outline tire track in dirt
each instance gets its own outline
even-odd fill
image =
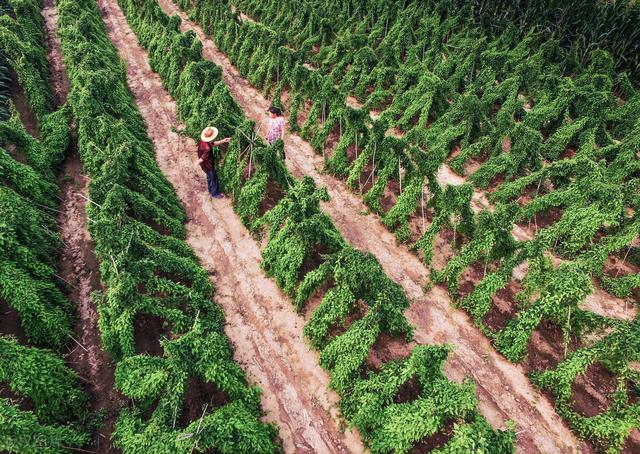
[[[532,386],[521,366],[509,362],[495,351],[488,340],[473,324],[470,318],[463,311],[455,309],[447,293],[438,286],[425,293],[421,289],[429,272],[419,259],[405,247],[396,245],[395,238],[380,222],[377,215],[360,215],[368,210],[359,197],[351,192],[342,181],[321,173],[323,159],[314,152],[309,144],[295,134],[286,134],[287,165],[295,176],[309,175],[319,184],[327,187],[331,200],[324,206],[345,238],[356,247],[374,254],[390,277],[401,285],[413,303],[406,313],[408,320],[416,327],[415,339],[419,344],[448,343],[455,347],[445,367],[448,378],[460,381],[467,376],[473,378],[476,383],[482,413],[494,427],[503,427],[508,419],[516,423],[518,453],[566,453],[589,452],[589,448],[575,437],[555,411],[549,400]],[[256,121],[263,136],[266,129],[265,110],[270,103],[241,76],[228,59],[189,17],[169,0],[158,0],[166,13],[182,17],[182,31],[193,30],[202,42],[204,56],[222,68],[222,77],[247,117]]]
[[[74,329],[74,340],[71,345],[73,348],[67,357],[67,363],[86,383],[85,389],[91,396],[91,412],[104,412],[105,418],[102,425],[93,435],[90,446],[91,452],[102,453],[114,453],[121,452],[112,446],[110,438],[120,406],[121,395],[114,389],[114,366],[108,354],[101,347],[101,337],[98,326],[98,315],[96,306],[91,297],[93,291],[101,289],[100,283],[99,264],[94,253],[95,245],[91,238],[87,228],[86,208],[89,178],[83,174],[82,163],[73,143],[58,178],[61,191],[60,211],[58,221],[63,248],[60,255],[59,271],[62,278],[69,284],[70,290],[67,296],[76,305],[78,316]],[[45,37],[52,89],[58,105],[64,104],[69,93],[70,86],[57,33],[57,24],[58,18],[54,0],[44,0],[42,14],[44,19]]]
[[[188,242],[211,275],[216,287],[215,298],[226,314],[225,331],[235,347],[234,358],[263,391],[261,399],[262,407],[266,412],[265,421],[278,423],[286,452],[313,453],[330,453],[365,452],[358,434],[353,431],[341,432],[337,406],[338,396],[328,389],[329,377],[318,365],[318,355],[307,346],[302,338],[303,318],[295,314],[288,299],[260,269],[260,247],[247,231],[234,212],[229,199],[212,200],[206,191],[205,177],[195,160],[195,142],[174,132],[172,128],[180,128],[176,116],[176,105],[164,88],[158,75],[150,68],[146,53],[139,45],[122,12],[114,0],[98,0],[108,34],[127,66],[127,81],[147,125],[148,133],[155,146],[159,165],[176,190],[189,218],[186,228]]]

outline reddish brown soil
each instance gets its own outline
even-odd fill
[[[309,257],[305,259],[300,269],[299,275],[299,279],[303,279],[306,274],[311,271],[319,267],[324,261],[323,255],[325,255],[329,252],[327,248],[323,245],[315,245]]]
[[[488,157],[486,151],[483,151],[477,155],[473,157],[468,158],[465,162],[463,166],[463,173],[459,176],[468,176],[475,172],[482,164]],[[456,143],[446,161],[447,164],[459,156],[462,150],[461,149],[459,143]]]
[[[86,384],[86,390],[91,396],[90,410],[101,413],[105,416],[102,425],[93,435],[88,448],[93,453],[116,453],[120,451],[111,445],[111,436],[121,403],[122,396],[114,390],[114,367],[110,357],[101,347],[101,336],[97,325],[98,317],[96,305],[91,296],[92,292],[102,289],[99,277],[99,264],[93,252],[95,247],[87,229],[86,201],[88,196],[88,178],[83,174],[81,161],[73,146],[64,164],[59,176],[61,191],[60,213],[58,217],[61,238],[64,246],[61,252],[59,267],[60,276],[69,284],[68,298],[77,306],[78,316],[74,329],[74,340],[71,345],[72,349],[67,358],[67,363],[81,378]],[[70,86],[63,60],[59,40],[57,36],[57,13],[54,0],[44,0],[42,14],[45,21],[47,56],[51,70],[51,76],[54,93],[59,104],[65,103]]]
[[[43,5],[42,16],[44,17],[45,45],[47,49],[49,65],[50,65],[50,82],[58,104],[61,105],[65,102],[70,89],[70,85],[63,59],[60,44],[56,34],[57,32],[57,24],[58,18],[55,6],[55,0],[44,0]]]
[[[452,240],[453,238],[453,231],[447,227],[443,227],[435,238],[433,244],[433,255],[431,265],[435,270],[442,270],[456,253]],[[457,241],[456,246],[458,249],[462,243]]]
[[[500,331],[505,327],[508,321],[515,317],[517,310],[517,302],[515,299],[515,295],[520,291],[520,287],[518,283],[512,280],[505,288],[498,290],[494,296],[492,305],[484,320],[483,321],[487,327],[494,331]]]
[[[2,144],[2,146],[9,154],[12,158],[19,162],[23,164],[28,164],[28,162],[26,156],[23,151],[18,149],[15,145],[10,143],[5,143],[7,144]]]
[[[486,273],[482,263],[475,262],[470,266],[465,269],[460,277],[459,281],[458,298],[462,299],[472,291],[480,280],[482,280]],[[453,245],[453,231],[448,229],[442,232],[443,239]],[[456,243],[458,250],[462,243],[460,238],[456,235]]]
[[[330,154],[334,150],[338,143],[340,139],[339,124],[332,129],[324,143],[325,153]]]
[[[402,286],[413,303],[406,313],[409,320],[416,328],[415,339],[419,344],[452,343],[454,350],[444,369],[448,376],[458,382],[465,376],[471,376],[477,384],[481,411],[495,427],[504,427],[505,421],[511,419],[516,423],[518,451],[530,453],[553,452],[579,452],[585,445],[577,440],[555,412],[550,402],[530,384],[522,368],[507,361],[495,352],[487,340],[462,311],[454,310],[446,292],[436,286],[425,295],[422,290],[428,271],[415,255],[403,247],[395,245],[395,237],[382,226],[376,215],[361,216],[367,210],[358,196],[349,191],[343,183],[328,175],[322,174],[323,159],[314,152],[309,144],[296,135],[288,134],[284,138],[287,149],[287,164],[295,176],[309,175],[319,184],[327,187],[332,200],[324,206],[346,239],[356,247],[373,253],[378,259],[388,275]],[[247,116],[261,124],[265,123],[264,110],[269,103],[239,75],[229,61],[188,17],[168,0],[160,0],[161,7],[170,14],[179,14],[182,19],[182,30],[194,30],[203,43],[204,56],[223,68],[223,79]],[[482,194],[474,195],[474,203],[479,207]],[[438,259],[441,252],[437,249],[433,259]],[[452,172],[438,175],[448,178]]]
[[[102,453],[111,453],[120,452],[111,445],[110,438],[122,399],[121,395],[114,390],[114,367],[110,357],[101,347],[101,337],[97,323],[98,317],[96,305],[91,296],[92,292],[102,289],[99,277],[99,264],[93,252],[95,246],[87,230],[86,201],[83,197],[88,197],[88,178],[82,174],[82,164],[75,150],[64,163],[60,178],[62,188],[59,221],[61,237],[64,244],[60,259],[59,270],[61,277],[70,284],[68,298],[77,305],[78,317],[74,330],[74,340],[70,346],[74,349],[68,354],[67,362],[86,383],[86,390],[91,396],[91,410],[103,412],[105,417],[103,425],[93,436],[90,446],[91,451]]]
[[[485,189],[485,193],[489,194],[494,192],[507,181],[505,177],[505,174],[500,174],[491,179],[490,181],[487,188]]]
[[[448,421],[438,432],[431,436],[425,438],[416,443],[409,453],[412,454],[418,454],[430,452],[433,450],[443,447],[453,436],[453,429],[454,421]]]
[[[398,390],[394,399],[394,403],[400,404],[404,403],[411,402],[419,398],[422,391],[422,389],[418,381],[414,376],[412,378],[402,384]]]
[[[636,274],[640,272],[640,267],[628,261],[628,248],[625,247],[619,254],[610,254],[608,259],[603,266],[603,274],[612,278],[616,278],[632,274]]]
[[[361,194],[366,194],[371,188],[376,180],[376,176],[373,172],[373,166],[372,161],[369,161],[364,167],[360,175],[359,183],[360,189]]]
[[[346,153],[349,164],[353,163],[357,158],[362,150],[360,146],[356,151],[355,142],[348,147],[348,148],[347,147]]]
[[[4,299],[0,298],[0,335],[6,335],[15,337],[22,345],[27,345],[28,342],[26,334],[21,326],[19,315],[16,310],[11,307]]]
[[[391,208],[395,205],[399,196],[401,192],[399,182],[395,180],[390,179],[387,184],[380,202],[381,202],[383,213],[388,213]]]
[[[416,346],[412,343],[407,343],[406,339],[394,337],[387,333],[382,333],[373,345],[370,351],[366,361],[367,366],[374,370],[380,370],[381,366],[387,362],[401,360],[409,356],[413,347]]]
[[[164,351],[159,341],[166,337],[171,330],[162,318],[148,313],[137,313],[134,319],[134,334],[135,350],[137,354],[146,354],[152,356],[163,356]]]
[[[521,224],[521,227],[526,231],[528,231],[530,236],[533,238],[538,230],[543,229],[552,225],[558,221],[562,217],[563,211],[561,208],[553,207],[545,212],[538,214],[533,217],[531,222],[527,221],[527,224]]]
[[[627,395],[629,400],[629,404],[636,404],[636,403],[640,402],[640,383],[638,383],[635,387],[632,381],[627,380],[626,384],[627,390]]]
[[[415,213],[410,218],[408,222],[410,234],[410,237],[407,243],[412,244],[422,237],[422,236],[433,220],[433,210],[424,208],[424,219],[422,214],[423,212],[422,207],[419,207]],[[429,199],[427,194],[425,194],[424,198],[425,206]]]
[[[10,74],[12,82],[9,89],[10,97],[14,105],[22,123],[29,134],[36,138],[40,137],[39,129],[37,120],[33,112],[23,89],[19,84],[17,75],[14,70],[10,70]]]
[[[578,375],[574,381],[572,388],[573,393],[572,397],[573,409],[580,414],[587,417],[592,417],[607,410],[610,404],[609,396],[616,390],[616,376],[598,363],[592,363],[583,374]]]
[[[186,391],[184,396],[183,405],[177,421],[177,426],[183,428],[187,427],[190,423],[201,418],[205,411],[211,412],[211,410],[222,406],[230,402],[229,396],[223,391],[217,388],[215,384],[204,381],[198,378],[192,377],[188,381],[185,387]]]
[[[357,300],[355,306],[347,315],[343,322],[337,324],[330,329],[326,337],[326,341],[342,335],[350,328],[352,324],[361,319],[367,314],[369,310],[369,306],[363,300]]]
[[[261,270],[259,246],[237,217],[228,198],[213,200],[207,195],[204,177],[189,151],[195,149],[194,141],[172,131],[179,123],[176,117],[176,105],[162,86],[160,78],[149,67],[146,53],[140,48],[121,11],[114,0],[99,0],[99,4],[109,35],[127,66],[127,78],[131,91],[148,126],[148,132],[155,146],[159,165],[175,188],[189,218],[186,225],[188,242],[205,268],[212,273],[216,289],[215,298],[226,314],[225,331],[234,345],[234,358],[247,373],[249,381],[261,387],[261,404],[266,413],[265,420],[277,423],[285,451],[306,453],[325,452],[345,453],[365,451],[358,434],[350,430],[342,431],[337,407],[338,397],[328,389],[329,377],[319,366],[318,354],[310,349],[302,338],[304,319],[296,314],[287,298]],[[265,105],[259,109],[261,123],[264,119]]]
[[[622,449],[622,454],[636,454],[640,452],[640,430],[637,429],[633,429],[630,434],[625,443]]]
[[[259,210],[259,216],[263,215],[277,205],[284,195],[284,192],[280,185],[276,183],[272,180],[268,180],[267,185],[266,192],[265,196],[262,201]]]
[[[532,334],[527,347],[528,354],[522,366],[529,372],[534,371],[541,371],[552,368],[555,368],[564,357],[565,347],[565,341],[562,330],[557,324],[544,320]],[[570,337],[567,346],[567,354],[578,347],[577,342],[575,338]]]
[[[301,130],[308,117],[308,115],[312,108],[313,104],[311,100],[306,99],[303,104],[298,111],[297,118],[297,126]]]

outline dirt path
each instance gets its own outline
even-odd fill
[[[74,339],[70,345],[72,349],[67,358],[67,362],[86,384],[86,390],[91,396],[91,412],[104,412],[105,419],[101,428],[94,433],[89,448],[94,453],[111,453],[120,452],[111,445],[110,438],[117,415],[121,397],[114,389],[114,368],[109,356],[101,347],[101,338],[98,326],[98,315],[96,307],[91,298],[91,293],[100,288],[99,264],[93,252],[95,246],[87,229],[86,203],[89,179],[83,173],[81,160],[73,144],[59,175],[61,191],[60,213],[58,217],[61,238],[63,242],[59,266],[60,275],[69,285],[70,291],[67,296],[77,307],[78,318],[74,330]],[[44,0],[42,14],[45,20],[47,56],[51,70],[52,87],[58,104],[64,104],[68,95],[70,86],[57,35],[57,13],[54,0]]]
[[[44,19],[45,43],[47,51],[47,57],[50,69],[50,82],[58,105],[64,104],[69,93],[70,85],[63,59],[60,42],[57,36],[57,27],[58,17],[55,4],[55,0],[43,0],[43,8],[41,13]]]
[[[94,435],[89,449],[98,453],[108,453],[121,452],[111,446],[110,439],[122,397],[114,388],[114,367],[109,356],[101,347],[101,338],[98,326],[98,315],[96,307],[91,298],[91,292],[100,289],[99,265],[94,253],[94,244],[87,229],[86,200],[89,179],[82,173],[82,164],[75,150],[66,160],[61,173],[62,188],[59,221],[61,237],[64,243],[59,268],[61,277],[71,284],[71,291],[67,296],[77,307],[78,318],[74,330],[74,340],[69,346],[74,348],[67,357],[67,362],[86,383],[87,392],[92,396],[91,411],[104,412],[105,419],[102,426]]]
[[[213,200],[208,196],[204,177],[194,158],[196,145],[192,139],[179,136],[171,128],[181,128],[176,119],[176,105],[162,86],[160,78],[150,69],[146,53],[138,44],[115,0],[98,0],[109,36],[127,65],[127,80],[148,128],[148,132],[155,146],[160,167],[174,186],[189,218],[187,225],[187,241],[204,265],[212,274],[216,289],[215,299],[223,308],[227,318],[225,330],[235,347],[235,359],[262,390],[262,407],[266,412],[265,420],[277,422],[286,452],[315,453],[356,453],[364,451],[358,435],[351,431],[341,432],[337,408],[338,396],[328,390],[329,376],[318,366],[318,355],[307,346],[302,337],[303,319],[295,314],[288,299],[280,292],[273,281],[265,277],[259,267],[261,259],[259,245],[249,234],[233,211],[229,199]]]
[[[479,332],[465,313],[455,309],[445,291],[437,286],[426,294],[421,290],[428,272],[420,260],[405,247],[396,245],[395,238],[380,222],[376,215],[359,215],[368,210],[359,197],[348,190],[344,183],[319,171],[323,164],[322,157],[315,154],[309,144],[296,135],[287,133],[285,143],[287,150],[287,165],[296,176],[309,175],[319,184],[327,187],[332,200],[324,206],[346,239],[356,247],[373,253],[378,259],[388,275],[402,286],[413,303],[406,313],[409,320],[416,328],[416,341],[421,344],[450,343],[456,348],[446,366],[447,375],[454,380],[460,380],[467,375],[477,382],[481,411],[495,427],[504,427],[505,421],[511,419],[516,423],[518,452],[558,453],[588,452],[587,446],[578,441],[554,410],[548,399],[536,390],[528,380],[522,367],[512,364],[495,352],[487,339]],[[224,54],[219,51],[208,37],[170,0],[159,0],[161,5],[168,14],[179,14],[183,21],[182,30],[194,30],[202,42],[205,56],[223,69],[223,78],[247,117],[256,121],[262,133],[266,130],[266,117],[264,112],[270,103],[243,79]]]

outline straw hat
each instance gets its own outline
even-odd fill
[[[219,132],[217,128],[215,127],[207,127],[202,131],[201,136],[201,140],[205,142],[210,142],[212,141],[218,136]]]

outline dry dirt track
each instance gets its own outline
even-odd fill
[[[74,340],[70,340],[71,351],[66,358],[68,364],[86,384],[85,389],[91,396],[91,411],[102,411],[105,417],[102,426],[95,431],[89,446],[92,452],[103,454],[121,452],[112,446],[110,438],[120,405],[121,396],[114,389],[114,366],[108,354],[102,349],[99,329],[97,308],[91,296],[92,292],[100,289],[99,265],[94,253],[94,244],[88,231],[86,209],[89,179],[83,174],[82,163],[77,152],[72,144],[59,175],[59,183],[61,190],[60,212],[58,216],[60,235],[63,245],[58,266],[60,277],[71,285],[68,297],[77,308],[77,318],[74,328]],[[57,13],[54,0],[44,0],[42,14],[44,19],[45,41],[51,74],[51,85],[58,105],[64,104],[69,93],[70,85],[63,59],[60,42],[57,36]]]
[[[449,343],[456,347],[446,366],[447,376],[458,381],[467,375],[477,382],[481,411],[495,427],[504,427],[505,421],[511,419],[516,423],[518,453],[560,453],[589,452],[588,448],[575,437],[554,410],[549,400],[533,387],[520,366],[512,364],[496,352],[464,312],[454,309],[446,292],[437,287],[425,294],[421,290],[428,272],[419,259],[404,247],[397,246],[393,235],[386,230],[375,215],[360,216],[367,208],[357,195],[350,192],[342,182],[320,172],[323,162],[321,157],[315,154],[309,144],[296,135],[287,134],[285,142],[287,150],[287,165],[296,176],[309,175],[319,184],[328,188],[332,200],[324,206],[346,239],[356,247],[373,253],[393,280],[401,284],[413,303],[406,313],[409,320],[416,328],[415,340],[420,344]],[[183,21],[182,30],[194,30],[203,44],[204,55],[223,69],[223,78],[247,117],[256,121],[263,132],[266,119],[264,112],[269,102],[241,76],[226,57],[203,32],[170,0],[158,0],[168,14],[179,14]]]
[[[352,431],[341,432],[337,410],[337,394],[328,391],[328,375],[319,367],[317,354],[309,349],[302,339],[303,319],[295,314],[289,302],[272,281],[264,276],[259,267],[260,259],[259,246],[249,234],[233,211],[229,199],[213,200],[207,195],[204,175],[195,162],[195,141],[172,132],[172,128],[179,126],[176,117],[176,105],[162,86],[160,78],[149,67],[146,53],[139,45],[115,0],[99,0],[100,6],[109,36],[127,65],[127,80],[148,128],[148,132],[156,148],[158,163],[175,188],[188,214],[187,240],[205,267],[212,272],[216,290],[216,300],[223,308],[227,318],[226,332],[235,346],[235,359],[248,373],[250,380],[257,382],[263,391],[262,404],[267,420],[278,423],[286,452],[315,453],[364,452],[358,435]]]

